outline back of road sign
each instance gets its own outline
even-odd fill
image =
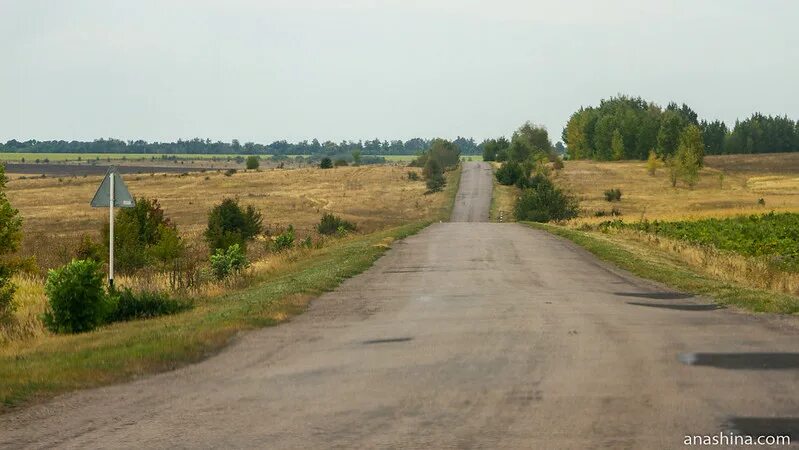
[[[118,172],[115,167],[110,167],[107,172],[91,203],[91,207],[109,207],[110,199],[110,186],[111,184],[110,175],[114,173],[114,207],[131,208],[135,206],[134,200],[123,180],[121,176]]]

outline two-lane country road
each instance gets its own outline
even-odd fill
[[[228,349],[202,363],[130,383],[76,393],[0,417],[0,447],[153,448],[493,448],[681,448],[685,434],[714,434],[734,428],[747,432],[790,430],[798,441],[799,367],[797,318],[756,315],[717,309],[706,300],[680,295],[610,268],[571,243],[518,224],[456,222],[436,224],[398,243],[368,271],[315,300],[306,313],[287,324],[248,333]],[[481,164],[466,164],[459,200],[473,197],[482,203],[460,202],[454,212],[457,220],[486,219],[492,173]]]

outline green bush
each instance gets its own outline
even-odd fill
[[[151,263],[154,257],[151,251],[152,247],[157,246],[164,238],[175,239],[180,243],[180,239],[174,224],[166,217],[157,199],[137,198],[133,208],[122,208],[117,214],[115,218],[114,249],[115,255],[115,267],[121,273],[129,273],[147,266]],[[79,259],[95,259],[99,261],[105,261],[107,252],[107,240],[105,245],[106,250],[102,255],[98,254],[89,240],[85,240],[80,246],[78,254]],[[108,236],[108,224],[104,223],[102,227],[102,236]]]
[[[412,181],[416,181],[420,180],[420,176],[419,176],[418,172],[414,171],[408,171],[407,174],[408,180]]]
[[[341,158],[334,160],[334,166],[336,167],[347,166],[349,165],[347,161],[345,159]]]
[[[225,250],[217,249],[214,254],[210,256],[211,267],[215,277],[220,280],[225,278],[232,274],[237,273],[249,266],[245,253],[241,247],[237,244],[233,244]]]
[[[246,169],[251,170],[258,169],[260,166],[260,158],[257,156],[253,155],[246,157]]]
[[[48,329],[57,333],[78,333],[92,330],[103,324],[111,309],[108,299],[103,286],[103,275],[100,264],[96,261],[90,259],[86,260],[74,260],[68,264],[58,269],[50,270],[45,286],[45,291],[49,301],[49,310],[44,314],[43,321]]]
[[[520,164],[516,162],[509,161],[504,163],[496,172],[495,176],[498,182],[503,185],[515,185],[519,180],[524,178],[524,170]]]
[[[209,214],[207,228],[204,234],[207,242],[212,253],[219,249],[227,249],[235,243],[245,250],[248,241],[260,233],[262,229],[262,216],[254,207],[250,206],[243,208],[239,205],[238,200],[227,198],[213,208]]]
[[[16,286],[11,281],[11,276],[13,275],[13,271],[11,268],[4,265],[0,265],[0,323],[8,319],[16,309],[16,305],[14,302],[14,295],[16,291]]]
[[[190,309],[192,306],[191,302],[172,299],[167,294],[156,292],[144,292],[137,294],[126,288],[112,296],[112,301],[113,309],[108,318],[108,322],[115,322],[128,321],[138,319],[143,319],[173,314]]]
[[[558,188],[545,176],[531,178],[531,187],[524,189],[515,206],[515,217],[521,221],[543,222],[564,220],[576,217],[579,212],[578,202],[575,198]]]
[[[329,169],[333,167],[333,163],[330,157],[324,157],[320,162],[319,168],[324,169]]]
[[[0,320],[4,320],[12,314],[15,308],[13,298],[16,288],[10,279],[16,269],[15,264],[4,255],[13,254],[19,248],[19,244],[22,238],[22,220],[17,209],[13,208],[7,198],[5,190],[7,179],[4,165],[0,164],[0,256],[4,256],[0,260]]]
[[[605,200],[609,202],[618,201],[620,201],[622,196],[620,189],[616,188],[613,189],[605,190],[604,194]]]
[[[441,164],[435,159],[428,159],[424,165],[422,174],[425,179],[428,180],[435,177],[441,176],[443,173],[443,168]]]
[[[287,229],[280,234],[275,237],[271,244],[271,251],[278,253],[284,250],[290,249],[294,245],[295,239],[295,231],[293,225],[289,225]]]
[[[338,233],[340,228],[346,232],[355,231],[356,229],[356,225],[330,213],[325,213],[317,226],[317,230],[320,234],[327,235],[332,235]]]
[[[437,176],[430,178],[426,181],[426,186],[429,193],[438,192],[442,191],[446,184],[446,180],[443,175],[437,175]]]

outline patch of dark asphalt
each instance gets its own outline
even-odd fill
[[[664,300],[685,299],[693,297],[693,295],[674,292],[614,292],[613,294],[618,296],[629,297],[634,297],[643,298]]]
[[[756,437],[761,436],[790,436],[792,442],[799,441],[799,418],[793,417],[731,417],[726,423],[725,428],[734,433],[741,435]]]
[[[625,303],[632,305],[668,309],[686,311],[711,311],[720,309],[724,309],[721,306],[713,304],[655,304],[651,303],[629,302]]]
[[[683,353],[679,354],[678,359],[685,364],[695,366],[705,366],[725,369],[740,370],[776,370],[799,369],[799,353],[760,353],[752,352],[750,353]]]
[[[367,345],[373,344],[394,343],[401,342],[405,342],[409,341],[413,339],[412,337],[400,337],[396,338],[392,338],[376,339],[364,341],[361,343]]]

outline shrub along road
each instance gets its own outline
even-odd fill
[[[744,432],[791,432],[797,441],[799,357],[795,352],[799,336],[795,317],[760,315],[721,310],[707,300],[679,294],[611,268],[566,240],[517,224],[456,222],[436,224],[398,243],[370,269],[314,301],[307,312],[284,325],[247,333],[234,345],[204,362],[130,383],[71,394],[0,417],[0,447],[34,446],[107,447],[169,447],[372,448],[376,447],[581,448],[672,448],[682,445],[685,434],[712,434],[734,428]],[[490,190],[491,172],[467,163],[460,192],[471,192],[476,182]],[[453,217],[485,219],[488,202],[457,204]]]

